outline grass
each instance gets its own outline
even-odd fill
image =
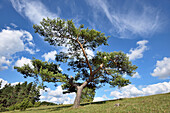
[[[80,108],[74,109],[71,107],[73,105],[62,105],[46,106],[42,106],[35,108],[30,108],[25,111],[14,111],[4,112],[7,113],[170,113],[170,93],[166,93],[168,94],[161,94],[149,96],[132,98],[124,98],[122,99],[105,101],[88,103],[81,104]],[[120,106],[115,106],[115,104],[118,104],[119,102]]]

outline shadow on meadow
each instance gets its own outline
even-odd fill
[[[44,108],[40,108],[32,109],[27,109],[27,111],[38,111],[45,110],[52,111],[56,111],[67,108],[71,107],[73,105],[62,105],[64,106],[58,105],[59,106],[54,105],[56,106],[47,106],[49,107],[48,109],[45,105]]]

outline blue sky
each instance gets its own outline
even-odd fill
[[[55,54],[60,51],[64,51],[64,49],[51,46],[46,42],[44,42],[42,37],[34,33],[33,24],[38,24],[42,19],[47,17],[52,18],[73,19],[76,26],[83,24],[91,29],[95,29],[104,33],[111,38],[108,40],[109,46],[102,46],[96,49],[99,51],[113,52],[114,51],[121,51],[125,52],[133,63],[138,66],[136,75],[132,78],[126,76],[124,77],[129,78],[132,84],[122,88],[110,88],[108,84],[105,87],[101,88],[96,91],[95,101],[127,97],[143,96],[147,95],[170,92],[170,30],[169,32],[170,26],[170,1],[168,0],[134,0],[130,1],[120,0],[80,0],[82,1],[74,0],[28,0],[30,1],[22,0],[0,0],[0,12],[1,16],[0,21],[0,78],[3,82],[3,84],[10,83],[14,84],[18,82],[22,82],[27,81],[31,82],[33,79],[30,78],[24,79],[22,75],[12,68],[15,66],[21,66],[25,63],[30,63],[32,57],[46,61],[55,62]],[[72,103],[75,97],[75,93],[64,95],[62,93],[61,84],[54,88],[53,84],[48,84],[47,92],[41,91],[41,100],[44,100],[57,103]],[[66,73],[65,65],[61,65],[61,69]],[[89,52],[92,57],[96,53],[89,50]],[[74,76],[74,72],[70,74]]]

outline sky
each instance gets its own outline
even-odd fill
[[[170,19],[170,0],[131,0],[130,2],[127,0],[78,0],[15,0],[0,0],[0,16],[1,14],[0,23],[0,80],[2,80],[3,85],[10,83],[13,85],[25,81],[32,82],[33,78],[24,78],[23,75],[16,71],[13,67],[16,66],[22,66],[26,63],[31,65],[30,61],[34,57],[43,61],[55,62],[55,54],[63,50],[62,49],[50,45],[46,42],[39,35],[34,33],[33,24],[39,24],[42,19],[47,17],[51,18],[72,19],[77,27],[81,24],[84,24],[85,28],[94,29],[103,32],[107,36],[111,36],[108,40],[109,46],[102,46],[96,49],[98,51],[109,52],[118,51],[122,51],[127,54],[134,65],[138,66],[137,72],[133,77],[123,76],[131,80],[131,84],[122,88],[112,88],[108,85],[96,90],[94,101],[108,100],[110,99],[125,98],[150,95],[170,92]],[[75,93],[63,95],[60,82],[56,88],[53,83],[48,84],[47,92],[41,90],[41,101],[45,101],[68,104],[74,102]],[[61,68],[64,72],[74,76],[74,73],[70,73],[66,71],[66,65],[61,65]],[[97,53],[89,50],[90,55],[93,56]]]

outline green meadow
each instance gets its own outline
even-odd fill
[[[128,98],[124,98],[122,99],[105,101],[88,103],[83,103],[79,108],[75,109],[72,108],[72,105],[60,105],[46,106],[42,106],[35,108],[30,108],[25,110],[27,111],[16,111],[18,110],[5,112],[3,113],[170,113],[170,93],[165,93],[167,94],[161,94],[149,96],[142,97]]]

